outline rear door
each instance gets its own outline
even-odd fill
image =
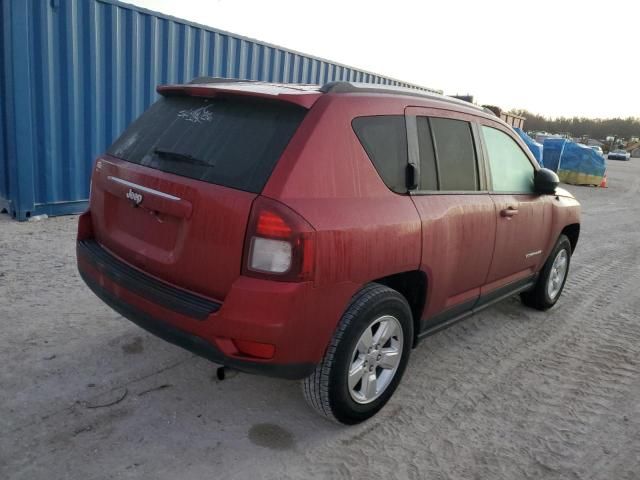
[[[420,216],[422,225],[422,269],[429,274],[428,301],[422,328],[425,329],[446,321],[473,307],[477,300],[488,273],[494,248],[496,219],[495,207],[485,188],[485,175],[482,163],[478,161],[480,145],[477,141],[477,129],[472,116],[438,109],[411,107],[406,109],[406,117],[409,142],[409,161],[419,181],[410,194]]]
[[[178,95],[162,98],[129,127],[96,163],[92,179],[91,209],[96,240],[121,259],[164,281],[222,301],[232,283],[240,275],[245,231],[253,200],[262,190],[279,158],[305,115],[306,109],[287,103],[261,100],[243,96],[206,98]]]
[[[486,285],[481,293],[489,300],[492,292],[500,292],[501,288],[510,288],[517,287],[519,283],[527,282],[540,267],[549,252],[544,251],[549,242],[552,218],[552,207],[549,196],[534,193],[534,160],[529,157],[506,128],[499,124],[483,120],[480,128],[486,153],[492,199],[496,206],[496,239],[493,260]]]

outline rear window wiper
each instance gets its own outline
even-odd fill
[[[189,154],[177,152],[172,151],[158,148],[153,149],[154,154],[171,159],[178,160],[182,160],[192,164],[213,168],[214,165],[212,165],[202,160],[196,158]]]

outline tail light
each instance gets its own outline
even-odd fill
[[[256,198],[253,205],[246,234],[243,267],[243,274],[254,277],[285,281],[302,281],[311,280],[313,276],[314,264],[315,230],[297,213],[277,201],[260,196]]]

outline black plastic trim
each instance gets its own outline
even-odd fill
[[[490,292],[480,297],[474,308],[474,312],[498,302],[515,294],[522,292],[531,288],[535,285],[538,275],[538,273],[508,284]]]
[[[424,319],[421,325],[421,331],[419,336],[422,336],[424,332],[431,331],[437,328],[437,331],[448,326],[449,322],[455,323],[468,315],[472,314],[473,308],[477,302],[477,298],[473,299],[454,306],[430,318]]]
[[[432,335],[457,323],[481,311],[490,306],[518,293],[531,289],[535,284],[537,280],[538,274],[534,274],[521,280],[516,281],[499,288],[480,297],[476,300],[468,301],[453,307],[423,322],[423,328],[416,338],[420,339]]]
[[[114,257],[95,240],[85,240],[77,242],[77,254],[89,262],[100,272],[128,290],[165,308],[197,320],[205,320],[210,314],[220,310],[221,304],[169,285],[139,271]]]
[[[316,366],[310,363],[280,364],[264,363],[238,359],[226,356],[213,345],[204,339],[161,321],[125,302],[102,287],[87,274],[80,269],[80,274],[87,285],[101,300],[121,315],[147,331],[170,343],[174,344],[215,363],[229,367],[248,373],[288,379],[301,379],[310,375],[314,370]]]

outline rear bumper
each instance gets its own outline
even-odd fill
[[[174,344],[213,362],[245,372],[289,379],[298,379],[306,377],[313,372],[315,365],[311,364],[298,364],[282,365],[252,362],[247,360],[241,360],[227,356],[210,343],[198,336],[187,332],[151,316],[147,313],[123,301],[100,285],[80,270],[82,278],[92,291],[105,303],[121,315],[144,329],[166,341]]]
[[[94,240],[86,240],[77,242],[77,254],[91,263],[93,267],[110,278],[124,288],[168,309],[197,320],[204,320],[211,314],[220,310],[221,304],[173,287],[139,271],[114,257]]]
[[[304,317],[293,323],[287,319],[284,313],[287,309],[295,309],[298,297],[309,299],[306,286],[302,285],[283,284],[278,292],[274,292],[273,282],[262,294],[253,285],[249,288],[239,286],[226,297],[230,300],[223,304],[200,297],[168,285],[135,269],[113,256],[96,242],[91,240],[77,242],[78,268],[81,276],[90,289],[104,302],[124,317],[157,336],[216,363],[250,373],[290,379],[304,378],[312,373],[318,360],[318,352],[323,352],[329,339],[324,335],[313,335],[312,329],[306,329],[309,334],[301,337],[300,320],[308,321]],[[253,358],[245,356],[234,347],[233,339],[267,343],[275,346],[275,355],[272,359]],[[247,295],[252,293],[257,301],[256,309],[262,310],[262,315],[257,314],[255,310],[247,310]],[[264,310],[263,296],[273,299],[274,305],[270,312]]]

